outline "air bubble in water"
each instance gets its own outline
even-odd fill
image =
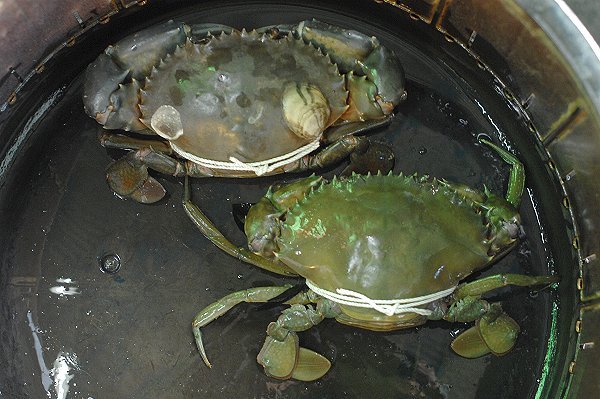
[[[121,262],[120,257],[116,254],[107,254],[102,257],[100,261],[100,268],[102,272],[109,274],[113,274],[119,271],[121,266]]]

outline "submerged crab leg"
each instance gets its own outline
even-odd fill
[[[314,154],[310,154],[296,161],[285,166],[285,172],[291,172],[312,171],[340,163],[342,161],[355,151],[365,151],[369,144],[368,139],[352,135],[348,135],[329,145],[322,150]]]
[[[126,136],[106,134],[101,138],[102,144],[108,148],[129,149],[133,150],[123,157],[115,161],[107,168],[106,179],[111,189],[118,195],[125,198],[130,198],[143,203],[153,203],[163,199],[165,191],[161,184],[148,174],[148,168],[160,173],[177,177],[189,176],[198,178],[216,176],[216,172],[198,165],[169,156],[171,149],[163,141],[142,140],[129,140]]]
[[[350,155],[350,163],[341,174],[347,175],[353,172],[365,174],[368,172],[375,173],[379,172],[386,173],[392,170],[394,163],[394,154],[391,148],[385,145],[378,143],[372,143],[368,138],[351,135],[347,135],[329,145],[322,150],[314,154],[310,154],[292,163],[288,164],[285,168],[285,172],[291,172],[314,171],[338,164]]]
[[[345,136],[350,135],[361,135],[389,125],[393,121],[389,118],[385,119],[381,119],[358,122],[350,122],[332,126],[327,130],[326,134],[323,138],[323,142],[327,144],[333,143]]]
[[[258,255],[245,248],[235,246],[223,235],[203,212],[195,205],[191,202],[188,178],[186,176],[184,187],[184,194],[183,205],[186,213],[202,233],[207,238],[223,251],[232,256],[237,258],[242,261],[259,267],[265,270],[275,273],[288,276],[296,276],[297,274],[290,270],[288,267],[281,263],[269,260]]]
[[[516,321],[506,314],[502,309],[500,303],[494,303],[487,306],[486,312],[477,320],[475,325],[462,333],[452,341],[451,347],[455,353],[466,358],[476,358],[487,354],[491,352],[497,355],[503,355],[513,348],[520,332],[520,328]]]
[[[313,351],[299,347],[296,331],[303,331],[317,324],[326,317],[334,317],[339,313],[326,301],[318,300],[316,309],[311,306],[303,306],[314,302],[317,298],[312,291],[300,293],[284,303],[293,306],[284,310],[276,322],[270,323],[267,329],[267,337],[264,345],[257,357],[257,361],[264,367],[267,375],[282,379],[293,378],[305,381],[310,381],[320,378],[329,370],[331,364],[327,359]],[[240,303],[254,303],[267,302],[290,289],[290,284],[279,287],[256,287],[232,293],[209,305],[198,313],[191,324],[196,343],[203,360],[208,367],[213,367],[206,356],[200,328],[215,320]]]
[[[517,274],[498,274],[476,280],[472,282],[460,285],[454,293],[454,297],[457,299],[462,299],[468,296],[479,296],[492,290],[510,285],[526,287],[527,286],[546,285],[558,282],[560,280],[558,276],[532,276]]]
[[[331,367],[329,360],[315,352],[299,346],[299,341],[296,332],[305,331],[318,324],[326,318],[334,318],[340,315],[340,311],[336,304],[323,298],[315,299],[317,304],[316,308],[310,305],[294,304],[289,308],[284,310],[277,320],[269,324],[267,328],[267,336],[264,344],[257,357],[258,363],[262,365],[266,374],[270,377],[281,379],[291,378],[303,381],[311,381],[321,378]]]
[[[476,325],[459,335],[451,344],[452,349],[458,354],[467,358],[476,358],[491,352],[498,355],[502,355],[510,350],[516,342],[520,329],[517,323],[503,311],[499,303],[491,304],[480,298],[481,295],[495,289],[509,285],[525,286],[548,285],[559,281],[558,276],[531,276],[515,274],[498,274],[460,285],[453,295],[453,301],[443,319],[450,321],[459,321],[463,322],[476,321]]]
[[[172,150],[164,141],[156,140],[134,139],[124,135],[104,133],[100,139],[103,146],[110,148],[134,150],[114,162],[107,168],[106,177],[110,188],[118,195],[125,198],[132,198],[139,202],[146,203],[153,203],[163,199],[165,191],[161,184],[147,174],[149,169],[168,175],[179,177],[188,176],[192,177],[229,176],[228,174],[204,168],[199,165],[179,160],[170,156]],[[294,172],[313,171],[337,164],[350,156],[350,163],[341,174],[347,175],[353,172],[366,174],[367,172],[376,173],[380,171],[385,174],[392,169],[394,164],[394,153],[389,147],[379,143],[373,143],[367,138],[348,135],[330,145],[320,152],[306,156],[286,166],[283,171],[288,172]]]
[[[515,156],[491,142],[481,138],[480,141],[489,146],[497,152],[504,161],[512,166],[509,178],[508,187],[505,198],[510,203],[516,208],[518,208],[524,188],[525,174],[523,165]]]
[[[499,154],[502,159],[511,166],[507,191],[505,195],[506,201],[512,205],[515,209],[519,207],[520,201],[524,190],[525,178],[524,166],[516,157],[500,147],[489,141],[484,139],[478,140],[490,147]],[[486,197],[491,194],[486,190],[485,195],[479,191],[468,186],[460,184],[448,182],[444,180],[440,180],[441,184],[452,188],[457,192],[475,202],[482,204],[486,201]]]
[[[100,137],[100,143],[103,147],[124,150],[139,150],[143,148],[151,148],[155,151],[166,154],[171,155],[173,151],[170,145],[163,140],[140,139],[132,137],[126,135],[103,132]]]
[[[280,295],[290,289],[292,285],[286,285],[282,286],[262,287],[256,287],[235,292],[230,294],[207,306],[196,315],[192,323],[192,329],[198,349],[205,363],[208,367],[212,367],[206,355],[202,339],[200,328],[210,323],[226,313],[235,306],[243,302],[250,303],[257,303],[266,302]],[[301,293],[286,302],[286,304],[305,303],[309,303],[306,293]]]
[[[154,149],[149,147],[143,147],[136,151],[132,151],[123,157],[110,164],[106,172],[106,178],[110,188],[119,196],[127,198],[131,198],[139,202],[146,203],[153,203],[158,201],[163,198],[166,192],[160,183],[148,174],[148,167],[161,173],[168,174],[175,176],[184,176],[186,172],[185,164],[180,161]]]
[[[163,198],[165,194],[165,190],[159,182],[148,174],[148,166],[137,157],[137,152],[131,152],[108,166],[106,173],[106,177],[108,185],[117,195],[127,198],[131,198],[142,203],[153,203]]]

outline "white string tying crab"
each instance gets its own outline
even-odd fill
[[[433,311],[423,307],[450,295],[456,290],[456,286],[430,294],[416,297],[399,299],[390,299],[386,300],[378,299],[372,299],[365,295],[355,291],[339,288],[334,292],[323,289],[319,287],[311,280],[307,279],[306,284],[313,292],[322,297],[330,300],[338,304],[371,309],[375,310],[387,316],[397,315],[411,313],[427,316],[432,315]]]

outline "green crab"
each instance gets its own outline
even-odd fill
[[[514,156],[491,142],[482,140],[512,166],[506,197],[433,178],[387,174],[358,175],[326,182],[322,177],[312,176],[271,190],[257,203],[251,207],[245,221],[249,250],[235,247],[211,225],[204,224],[205,219],[190,201],[186,182],[185,209],[207,237],[231,254],[272,271],[284,274],[296,274],[306,279],[308,289],[285,302],[291,306],[267,327],[267,338],[257,358],[268,376],[281,379],[314,380],[324,375],[332,365],[324,356],[300,346],[296,332],[307,330],[327,318],[334,318],[343,324],[376,331],[389,331],[417,326],[429,320],[446,320],[452,322],[475,322],[474,326],[461,334],[450,345],[461,356],[472,358],[491,353],[502,355],[514,347],[520,329],[517,323],[503,311],[499,303],[490,303],[481,296],[494,289],[509,285],[523,286],[544,285],[559,281],[556,276],[496,275],[465,283],[460,280],[492,263],[513,247],[520,231],[520,217],[517,210],[524,186],[524,167]],[[290,285],[252,288],[230,294],[208,306],[197,314],[192,323],[196,344],[205,363],[210,367],[203,345],[201,328],[242,302],[266,302],[286,292]]]
[[[84,110],[107,129],[118,129],[132,132],[138,135],[104,133],[100,140],[105,147],[132,150],[129,154],[110,165],[107,171],[107,180],[114,193],[145,203],[157,202],[166,192],[161,184],[148,174],[148,169],[176,176],[207,177],[211,176],[252,177],[295,171],[315,170],[341,161],[353,152],[391,163],[391,151],[376,145],[372,147],[367,139],[356,135],[388,123],[396,106],[406,97],[404,72],[395,54],[376,39],[361,33],[313,20],[293,25],[270,26],[247,32],[216,24],[188,25],[172,21],[140,31],[108,47],[86,70],[83,92]],[[214,37],[210,32],[222,32]],[[152,139],[139,135],[153,135]]]

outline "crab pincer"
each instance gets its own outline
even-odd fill
[[[349,108],[343,116],[346,120],[359,121],[381,118],[392,113],[395,107],[406,98],[404,70],[396,55],[388,48],[382,45],[377,38],[368,36],[358,31],[342,28],[312,19],[299,24],[297,28],[298,35],[320,49],[331,57],[332,61],[346,74],[347,88],[349,92]]]

